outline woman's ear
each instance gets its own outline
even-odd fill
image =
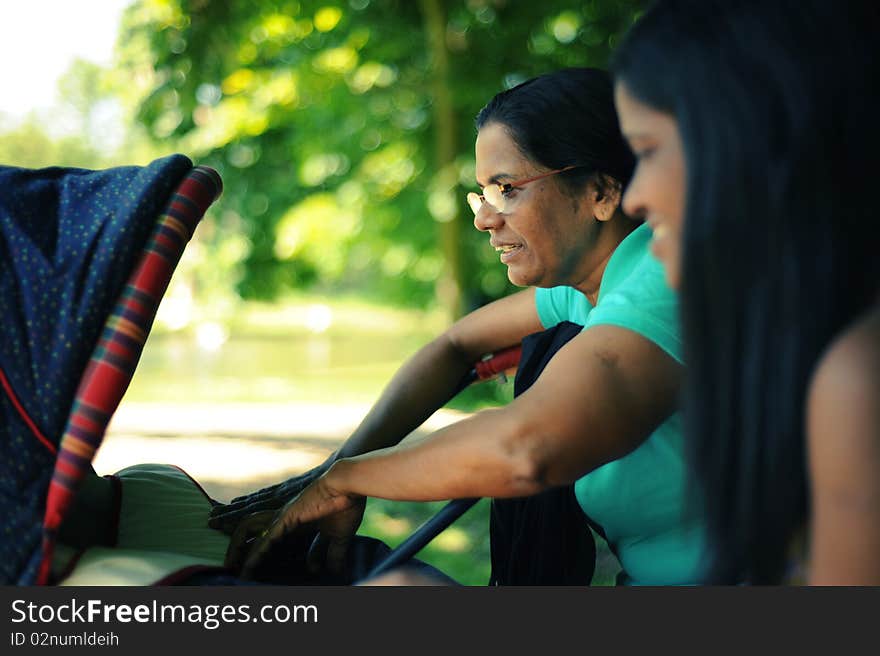
[[[608,221],[613,217],[620,204],[622,195],[620,183],[615,179],[600,173],[594,183],[590,185],[592,195],[593,214],[596,220],[601,221]]]

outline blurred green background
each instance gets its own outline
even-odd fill
[[[196,404],[305,402],[370,403],[403,360],[460,315],[513,290],[494,251],[472,225],[464,195],[474,188],[473,117],[494,94],[540,73],[566,66],[604,66],[614,45],[644,7],[639,0],[542,0],[133,0],[123,12],[111,65],[74,60],[59,83],[58,107],[13,121],[0,117],[0,163],[31,167],[61,165],[91,168],[143,163],[177,151],[220,171],[225,191],[199,228],[167,294],[126,403],[160,405],[170,400]],[[487,510],[483,502],[429,548],[431,557],[463,583],[484,584],[488,575]],[[372,501],[364,531],[396,543],[438,507],[434,504],[396,504]],[[487,383],[468,390],[450,404],[461,412],[507,401],[512,386]],[[69,129],[56,130],[57,116],[64,116]],[[608,583],[612,574],[602,573],[598,582]]]

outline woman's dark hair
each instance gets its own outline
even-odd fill
[[[498,94],[478,113],[475,121],[477,130],[490,123],[502,124],[523,155],[535,162],[550,169],[578,166],[578,168],[561,174],[560,178],[572,190],[578,190],[591,181],[597,184],[602,192],[607,181],[600,179],[597,174],[609,175],[622,187],[628,183],[634,166],[632,154],[621,135],[613,100],[613,88],[610,76],[606,71],[593,68],[568,68],[539,76]]]
[[[880,264],[875,182],[880,141],[876,42],[877,10],[875,3],[816,0],[673,0],[657,3],[632,27],[615,56],[611,71],[632,97],[677,119],[687,170],[681,300],[687,374],[684,396],[685,433],[691,469],[707,517],[710,545],[707,579],[716,583],[777,583],[784,576],[792,540],[809,519],[805,437],[805,397],[812,370],[832,338],[877,298]]]

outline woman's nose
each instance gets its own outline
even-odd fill
[[[474,225],[477,230],[485,232],[491,230],[496,230],[503,225],[504,219],[502,214],[489,204],[484,202],[474,217]]]

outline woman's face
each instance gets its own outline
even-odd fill
[[[588,189],[576,197],[561,187],[556,176],[552,175],[526,184],[505,194],[508,206],[504,214],[485,201],[475,216],[474,225],[479,230],[490,234],[490,243],[500,254],[501,262],[507,265],[509,281],[518,286],[550,287],[563,284],[575,286],[586,276],[585,257],[596,238],[597,223],[593,218],[593,207]],[[476,139],[476,177],[479,188],[495,183],[512,183],[545,173],[547,169],[529,160],[521,153],[503,125],[489,122],[481,128]]]
[[[669,114],[657,111],[635,99],[628,91],[624,83],[618,82],[615,86],[615,101],[622,133],[627,140],[637,160],[635,171],[623,197],[622,207],[629,216],[644,217],[653,230],[651,250],[664,265],[669,286],[675,288],[679,287],[686,185],[684,154],[676,120]]]

